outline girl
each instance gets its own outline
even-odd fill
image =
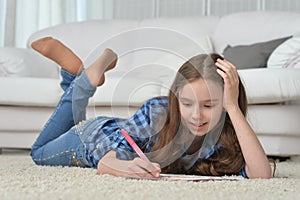
[[[116,66],[117,56],[111,49],[106,49],[100,57],[87,69],[83,69],[81,60],[69,49],[56,39],[48,37],[35,41],[32,45],[33,49],[56,62],[62,67],[61,71],[62,79],[61,86],[64,92],[55,110],[32,147],[31,155],[35,163],[39,165],[55,165],[89,167],[97,168],[99,174],[109,174],[117,176],[154,177],[159,177],[161,172],[166,173],[196,174],[203,175],[226,175],[239,174],[251,178],[269,178],[271,174],[271,169],[264,151],[255,134],[245,119],[247,104],[244,88],[240,80],[236,69],[233,65],[216,54],[209,55],[203,54],[195,56],[182,65],[178,71],[168,97],[158,97],[148,100],[130,119],[110,118],[101,116],[85,121],[86,108],[89,98],[95,93],[97,86],[101,86],[105,80],[104,73]],[[122,128],[128,131],[140,148],[144,151],[151,162],[145,161],[139,158],[120,132]]]

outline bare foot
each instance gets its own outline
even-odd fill
[[[100,57],[92,64],[85,70],[86,74],[90,81],[95,87],[103,84],[105,80],[104,72],[105,74],[105,72],[114,68],[117,62],[117,54],[110,49],[105,49]]]
[[[79,57],[74,54],[71,50],[58,40],[55,39],[51,37],[46,37],[35,41],[31,44],[32,48],[46,57],[54,61],[67,71],[75,75],[80,74],[83,68],[83,66],[82,62]]]

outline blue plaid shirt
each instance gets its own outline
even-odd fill
[[[128,119],[107,117],[99,117],[89,120],[81,125],[77,126],[76,130],[78,131],[82,141],[85,143],[88,153],[88,158],[87,158],[94,168],[96,168],[99,161],[108,151],[113,150],[116,152],[118,159],[125,160],[131,160],[135,157],[137,157],[136,153],[123,136],[119,130],[124,129],[130,134],[133,139],[146,155],[150,152],[155,142],[158,131],[157,123],[158,124],[163,121],[168,109],[168,100],[164,97],[156,97],[147,101],[133,116]],[[214,148],[213,146],[205,158],[210,157],[214,152]],[[244,167],[240,175],[246,176]]]
[[[139,147],[143,147],[142,150],[146,153],[150,151],[154,144],[157,132],[155,127],[162,118],[166,114],[168,106],[168,100],[164,97],[157,97],[149,100],[131,117],[129,119],[106,117],[101,116],[78,124],[76,130],[85,144],[89,153],[88,159],[92,164],[96,168],[99,161],[108,151],[113,150],[117,152],[117,158],[124,160],[130,160],[137,156],[132,148],[121,133],[120,130],[124,129],[128,132]]]

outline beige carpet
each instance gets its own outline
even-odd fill
[[[106,199],[186,199],[219,199],[223,200],[244,199],[300,199],[300,162],[299,158],[283,162],[277,163],[277,169],[276,177],[268,180],[219,181],[197,182],[133,180],[105,175],[101,176],[96,174],[95,169],[89,169],[62,167],[46,167],[36,166],[31,160],[27,152],[22,154],[4,153],[0,157],[0,199],[31,199]]]

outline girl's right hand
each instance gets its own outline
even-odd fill
[[[99,161],[98,166],[98,174],[108,174],[116,176],[129,177],[155,178],[158,178],[160,175],[161,169],[159,164],[145,161],[140,158],[136,158],[133,160],[120,160],[116,158],[116,152],[112,151],[110,151]]]
[[[127,168],[128,166],[128,171],[130,176],[137,177],[154,178],[158,178],[160,175],[161,169],[159,164],[157,163],[153,163],[146,161],[145,161],[140,158],[135,158],[135,159],[131,161],[127,161],[129,162]]]

